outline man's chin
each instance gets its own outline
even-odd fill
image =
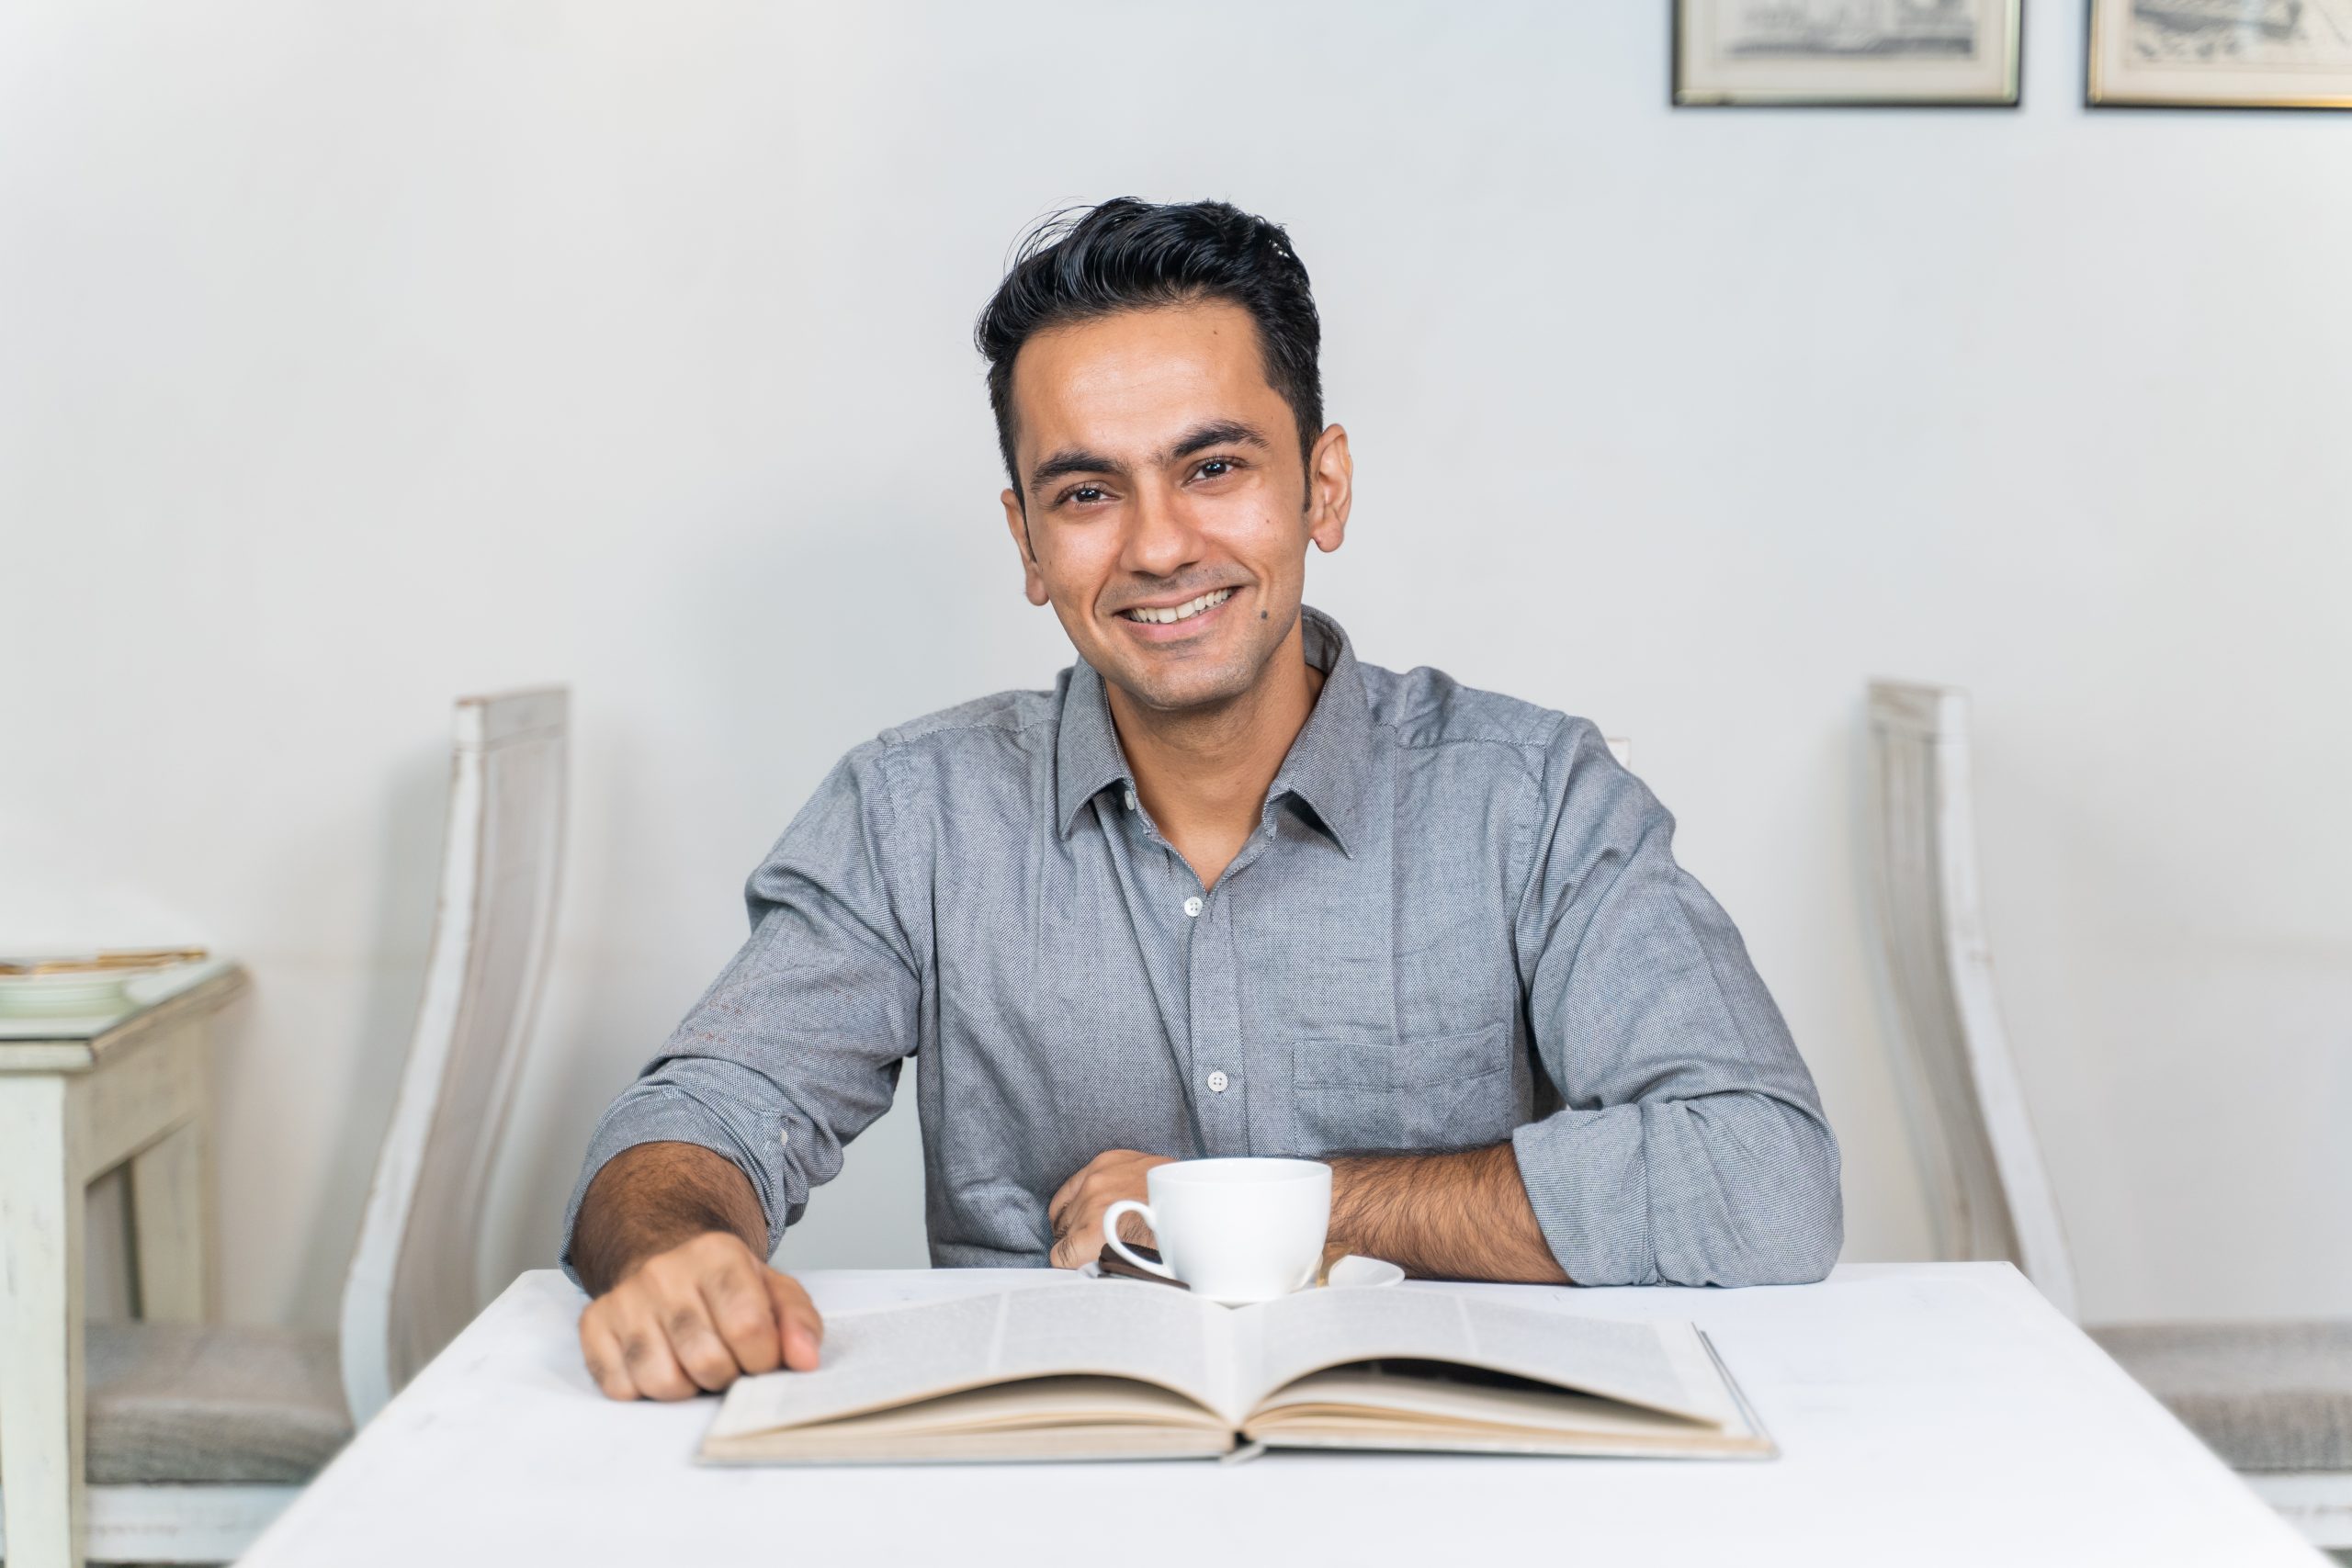
[[[1258,626],[1216,626],[1199,637],[1178,641],[1146,640],[1126,636],[1118,626],[1092,627],[1096,647],[1086,651],[1089,661],[1139,707],[1170,716],[1216,710],[1248,694],[1264,674],[1273,647],[1260,646]]]
[[[1111,677],[1137,705],[1156,713],[1172,716],[1216,709],[1250,689],[1250,671],[1221,668],[1174,671],[1163,669],[1138,669],[1127,663],[1114,670]]]

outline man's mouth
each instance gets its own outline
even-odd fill
[[[1171,624],[1186,620],[1221,604],[1236,591],[1228,587],[1210,592],[1180,604],[1164,607],[1137,606],[1120,613],[1123,618],[1147,625]]]

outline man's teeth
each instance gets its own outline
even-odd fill
[[[1210,592],[1179,605],[1165,608],[1136,607],[1125,613],[1130,619],[1151,624],[1167,624],[1182,621],[1225,602],[1234,591],[1231,587]]]

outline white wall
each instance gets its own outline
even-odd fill
[[[429,918],[447,699],[458,692],[553,677],[577,685],[577,802],[562,947],[492,1224],[497,1270],[544,1263],[584,1129],[741,938],[740,882],[834,756],[884,725],[991,688],[1047,682],[1068,647],[1020,596],[968,327],[1018,227],[1042,209],[1113,194],[1227,197],[1292,225],[1327,315],[1329,398],[1362,463],[1351,541],[1309,583],[1375,662],[1424,663],[1600,719],[1682,818],[1681,852],[1740,920],[1815,1066],[1848,1152],[1849,1258],[1917,1256],[1927,1239],[1870,986],[1854,852],[1859,689],[1876,671],[1964,682],[1979,695],[1986,888],[2013,1028],[2094,1314],[2352,1312],[2352,117],[2084,112],[2079,6],[2032,5],[2021,112],[1668,112],[1662,6],[510,5],[29,2],[0,9],[0,882],[21,929],[61,879],[163,906],[255,973],[220,1067],[229,1305],[240,1317],[327,1320],[398,1066]],[[786,1261],[919,1261],[912,1116],[895,1113],[858,1149]]]

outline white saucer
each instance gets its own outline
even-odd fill
[[[1329,1269],[1326,1282],[1328,1288],[1374,1288],[1391,1286],[1400,1283],[1407,1278],[1406,1271],[1395,1263],[1365,1256],[1350,1254],[1335,1261]]]
[[[1404,1269],[1392,1262],[1351,1253],[1332,1262],[1326,1281],[1326,1288],[1345,1289],[1378,1288],[1396,1285],[1408,1278]],[[1088,1278],[1104,1278],[1098,1259],[1088,1259],[1077,1271]]]

